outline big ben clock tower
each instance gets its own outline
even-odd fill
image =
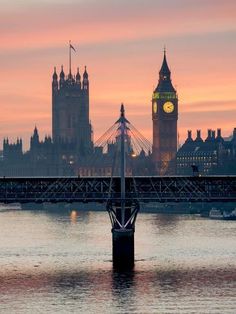
[[[178,100],[177,93],[172,84],[171,79],[171,73],[168,66],[166,58],[166,53],[164,50],[164,56],[162,65],[159,74],[159,79],[158,84],[156,88],[153,93],[152,102],[152,109],[153,131],[153,160],[155,164],[156,174],[161,175],[174,175],[176,171],[176,163],[177,141],[177,131],[178,109]]]

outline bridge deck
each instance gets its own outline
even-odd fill
[[[0,180],[0,203],[10,203],[15,202],[24,203],[33,202],[37,203],[48,202],[56,203],[57,202],[106,202],[109,198],[115,200],[120,200],[120,178],[116,177],[112,179],[108,177],[34,177],[2,177]],[[126,200],[137,199],[142,202],[232,202],[236,201],[236,176],[207,176],[203,177],[179,176],[171,177],[126,177]]]

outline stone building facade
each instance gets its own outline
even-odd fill
[[[178,150],[176,158],[177,168],[177,175],[192,175],[193,169],[197,169],[200,175],[230,174],[236,174],[236,128],[235,128],[231,137],[227,140],[222,137],[221,133],[221,129],[217,129],[217,133],[213,130],[209,129],[208,134],[205,140],[202,139],[201,134],[201,130],[197,130],[197,133],[195,139],[192,138],[192,133],[189,129],[187,138],[181,148]]]

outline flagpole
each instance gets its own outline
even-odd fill
[[[69,42],[69,73],[71,77],[71,39]]]

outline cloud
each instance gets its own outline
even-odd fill
[[[100,42],[112,42],[121,41],[125,39],[129,40],[151,38],[159,38],[162,36],[178,36],[182,34],[196,34],[201,33],[231,30],[235,30],[235,11],[236,7],[233,1],[201,1],[196,2],[183,0],[179,1],[155,1],[151,0],[147,1],[110,1],[82,1],[78,2],[74,1],[61,1],[56,5],[50,1],[42,3],[35,1],[33,5],[24,6],[12,12],[3,12],[0,16],[0,27],[1,45],[3,50],[16,49],[25,49],[30,46],[39,48],[43,45],[51,46],[61,44],[69,39],[71,39],[82,44]]]
[[[53,67],[68,63],[68,39],[72,40],[77,49],[77,53],[73,55],[73,66],[88,64],[90,83],[91,118],[95,129],[95,137],[102,133],[117,118],[120,103],[124,101],[130,121],[150,139],[152,135],[151,106],[152,91],[158,80],[158,73],[162,60],[162,51],[166,43],[168,60],[172,72],[173,84],[178,86],[180,108],[179,132],[184,135],[187,128],[207,127],[207,123],[221,126],[223,120],[228,121],[228,126],[224,122],[226,130],[230,132],[235,123],[234,97],[236,81],[235,74],[236,70],[235,57],[236,50],[235,39],[236,28],[235,23],[236,2],[228,0],[224,1],[218,0],[165,0],[132,0],[128,1],[104,0],[56,0],[42,0],[8,1],[2,0],[0,19],[0,66],[1,70],[0,81],[0,100],[1,122],[0,137],[7,134],[29,136],[36,120],[39,125],[42,135],[51,131],[51,76]],[[108,124],[104,126],[104,118]]]
[[[223,101],[215,100],[207,100],[200,102],[196,102],[192,103],[184,104],[180,107],[181,112],[184,113],[193,113],[193,114],[197,113],[201,113],[205,114],[206,113],[227,112],[231,112],[235,111],[235,117],[236,115],[236,99],[234,100],[221,100]]]

